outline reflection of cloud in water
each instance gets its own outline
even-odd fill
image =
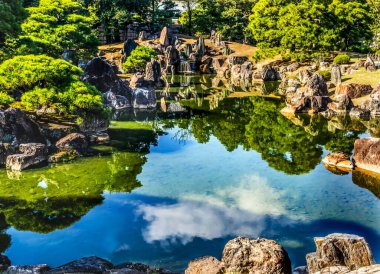
[[[185,244],[191,241],[196,237],[208,240],[224,237],[230,235],[243,235],[251,237],[258,237],[265,228],[266,219],[268,215],[273,215],[277,216],[287,213],[280,200],[282,193],[270,187],[265,179],[263,179],[258,176],[243,177],[240,185],[217,191],[214,195],[200,195],[187,197],[176,204],[172,205],[142,205],[138,206],[138,211],[148,223],[148,225],[144,232],[144,237],[146,241],[150,243],[154,241],[174,241],[178,240]]]

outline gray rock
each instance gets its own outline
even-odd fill
[[[21,171],[41,164],[47,161],[47,150],[45,144],[35,143],[30,143],[26,144],[21,144],[19,147],[19,151],[23,154],[17,154],[9,155],[6,160],[6,168],[13,171]]]
[[[372,254],[368,245],[364,238],[355,235],[343,234],[332,234],[325,237],[318,237],[314,239],[317,249],[315,253],[311,253],[306,256],[309,273],[314,273],[322,270],[325,268],[330,267],[341,266],[349,268],[349,270],[356,270],[363,267],[372,265],[374,262]]]
[[[39,126],[20,109],[10,108],[4,111],[0,109],[0,142],[9,143],[16,146],[21,143],[41,143],[46,144],[45,138],[42,134]]]
[[[309,79],[313,74],[311,70],[308,68],[305,67],[301,69],[300,70],[297,75],[298,79],[300,80],[302,84],[306,84]]]
[[[155,90],[151,90],[139,88],[138,88],[134,90],[133,94],[132,103],[134,108],[137,109],[145,109],[156,108],[157,105],[156,96]]]
[[[132,91],[129,87],[127,83],[122,80],[116,75],[114,70],[110,64],[101,58],[97,57],[89,62],[86,67],[82,76],[81,75],[81,80],[95,86],[99,90],[103,93],[109,92],[109,91],[116,95],[123,96],[129,100],[130,100],[132,95]]]
[[[308,79],[308,80],[306,84],[306,90],[304,95],[307,96],[328,96],[327,79],[326,81],[325,77],[320,74],[317,73]]]
[[[277,68],[275,68],[271,66],[264,66],[262,69],[262,80],[265,81],[277,81],[281,80],[281,76]]]
[[[234,66],[235,65],[241,65],[248,61],[249,61],[248,57],[244,56],[229,56],[228,59],[228,63],[230,67]]]
[[[342,81],[341,77],[342,77],[340,69],[338,65],[334,65],[332,68],[331,73],[331,82],[335,84],[336,85],[341,83]]]
[[[296,267],[293,272],[293,274],[309,274],[307,267],[308,266],[302,266],[300,267]]]
[[[127,98],[123,96],[117,95],[116,95],[110,91],[109,91],[103,94],[103,102],[105,106],[107,106],[111,107],[116,110],[119,110],[131,107],[131,105]]]

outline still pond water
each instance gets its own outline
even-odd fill
[[[353,120],[342,117],[328,120],[322,117],[288,116],[281,115],[282,100],[270,95],[268,85],[251,94],[264,96],[240,97],[241,93],[231,93],[232,87],[223,87],[223,83],[209,78],[190,77],[170,80],[174,83],[181,83],[182,87],[172,88],[158,93],[167,98],[166,105],[160,103],[158,112],[116,113],[110,132],[112,143],[108,146],[96,147],[95,157],[85,158],[78,161],[20,173],[0,172],[0,251],[9,256],[13,264],[32,264],[47,263],[54,267],[85,256],[96,255],[117,264],[129,261],[141,262],[175,271],[183,271],[191,259],[207,255],[219,257],[227,241],[239,235],[271,238],[283,245],[290,255],[293,266],[305,265],[305,255],[314,250],[313,237],[336,232],[352,233],[364,236],[370,244],[376,259],[380,262],[380,179],[373,175],[357,172],[347,174],[328,171],[320,161],[330,150],[351,152],[356,138],[371,135],[380,135],[380,120]],[[188,99],[181,102],[182,106],[169,103],[179,97]]]

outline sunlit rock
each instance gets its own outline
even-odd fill
[[[363,138],[356,140],[354,147],[354,154],[353,158],[355,166],[360,168],[378,173],[380,173],[380,138]]]
[[[208,257],[203,257],[192,261],[190,262],[188,267],[185,272],[185,274],[220,274],[224,273],[222,270],[222,266],[220,261],[213,257],[207,256]]]
[[[276,274],[291,274],[291,263],[287,253],[282,246],[272,240],[264,239],[251,240],[247,238],[239,237],[228,242],[224,249],[222,257],[222,262],[223,270],[228,273],[238,273],[261,274],[273,273]]]
[[[309,273],[315,273],[329,267],[334,267],[339,266],[346,267],[350,270],[356,270],[362,267],[369,266],[374,263],[372,253],[367,243],[364,238],[355,235],[343,234],[332,234],[325,237],[318,237],[314,239],[317,248],[316,252],[307,255],[307,262]]]

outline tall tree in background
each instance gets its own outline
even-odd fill
[[[20,39],[28,39],[42,48],[42,52],[54,56],[62,55],[65,50],[72,50],[83,56],[92,56],[97,52],[98,40],[96,35],[92,29],[92,19],[88,14],[85,8],[78,2],[74,0],[40,0],[39,6],[27,8],[28,16],[27,20],[22,25],[23,36]]]
[[[7,36],[13,35],[14,36],[21,30],[20,26],[22,22],[25,17],[25,12],[23,8],[23,0],[0,0],[0,46],[2,46],[6,40]]]

